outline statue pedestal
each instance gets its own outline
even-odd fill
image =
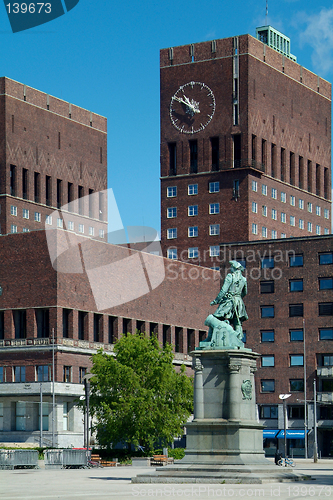
[[[223,464],[232,465],[261,464],[270,463],[264,458],[263,443],[263,426],[259,424],[256,407],[255,396],[254,373],[256,369],[256,360],[260,355],[249,350],[233,350],[197,350],[191,353],[193,357],[193,367],[195,371],[194,394],[194,419],[191,423],[186,425],[187,433],[187,440],[186,455],[181,462],[185,464]]]

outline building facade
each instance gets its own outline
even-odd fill
[[[210,267],[218,267],[219,243],[227,241],[248,241],[330,233],[331,223],[330,189],[331,183],[331,84],[302,67],[280,50],[248,35],[164,49],[160,51],[161,94],[161,238],[164,256]]]

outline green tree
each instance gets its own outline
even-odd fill
[[[97,375],[91,379],[91,393],[90,404],[91,412],[95,417],[97,422],[94,427],[99,443],[106,446],[120,442],[129,444],[144,446],[146,452],[151,452],[155,443],[165,446],[182,432],[182,427],[186,422],[193,409],[193,386],[192,381],[185,373],[185,368],[183,364],[179,373],[176,372],[172,362],[173,358],[172,348],[169,344],[161,348],[156,337],[150,338],[138,332],[134,335],[128,334],[122,337],[115,345],[114,352],[116,357],[100,352],[93,356],[93,367],[91,372]]]

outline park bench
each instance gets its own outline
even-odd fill
[[[101,457],[97,454],[91,454],[91,461],[94,462],[101,463]]]
[[[174,460],[171,456],[170,458],[165,455],[153,455],[153,457],[151,460],[151,465],[163,465],[161,466],[167,465],[174,462]]]
[[[100,463],[103,467],[115,467],[119,464],[118,463],[117,461],[113,461],[101,460]]]

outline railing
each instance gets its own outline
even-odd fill
[[[71,347],[75,347],[85,349],[91,349],[98,350],[103,346],[104,350],[113,351],[113,345],[87,341],[85,340],[80,340],[69,338],[58,338],[54,340],[54,345],[61,345]],[[30,339],[28,338],[26,339],[10,339],[0,340],[0,348],[13,347],[36,346],[47,346],[53,344],[53,338],[34,338]]]
[[[66,449],[56,450],[52,450],[47,450],[44,452],[45,466],[46,469],[57,468],[81,468],[86,467],[87,463],[86,450]]]
[[[0,450],[0,469],[28,468],[34,468],[38,467],[38,451],[34,450]]]

